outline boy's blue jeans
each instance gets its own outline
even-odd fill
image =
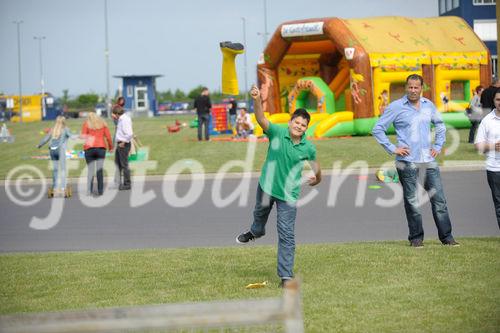
[[[257,190],[256,203],[254,210],[254,220],[250,230],[256,238],[261,237],[265,234],[265,226],[274,203],[276,203],[277,211],[278,250],[277,267],[277,273],[280,278],[291,278],[294,276],[293,271],[295,247],[295,240],[294,229],[297,209],[295,203],[284,201],[264,193],[259,183]]]
[[[409,234],[408,238],[410,242],[414,240],[423,240],[424,236],[424,231],[422,225],[422,217],[420,211],[420,206],[417,193],[417,180],[419,176],[419,169],[425,170],[424,188],[429,195],[431,204],[434,221],[438,230],[438,236],[441,242],[445,243],[449,241],[453,240],[451,223],[441,181],[439,168],[436,162],[431,162],[423,167],[411,162],[401,161],[397,161],[396,165],[400,181],[403,188],[404,205],[409,229]]]

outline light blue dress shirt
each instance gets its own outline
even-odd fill
[[[396,156],[396,160],[418,163],[427,163],[435,160],[431,155],[431,148],[440,152],[445,142],[446,128],[440,114],[432,102],[428,98],[420,97],[420,109],[417,110],[410,102],[406,96],[393,102],[389,105],[372,130],[372,134],[388,153],[394,154],[396,148],[403,147],[408,147],[411,153],[407,156]],[[396,133],[397,145],[391,143],[385,132],[393,123]],[[435,139],[433,145],[431,135],[431,124],[435,125]]]

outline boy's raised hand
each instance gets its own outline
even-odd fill
[[[252,87],[250,92],[251,98],[255,100],[260,97],[260,91],[257,87],[256,85],[252,85]]]
[[[256,85],[252,85],[252,87],[250,91],[250,94],[252,98],[255,102],[254,103],[254,109],[255,117],[257,122],[261,127],[264,132],[266,132],[270,126],[269,123],[268,119],[265,117],[262,106],[262,102],[260,96],[260,91]]]

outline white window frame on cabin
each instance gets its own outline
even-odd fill
[[[473,0],[472,2],[474,6],[485,6],[496,5],[496,0]]]
[[[496,41],[498,37],[497,34],[497,21],[494,19],[479,19],[473,21],[473,28],[474,32],[478,35],[481,40],[486,42],[491,41]]]

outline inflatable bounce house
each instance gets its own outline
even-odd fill
[[[489,51],[463,19],[456,17],[421,18],[393,17],[377,17],[362,19],[323,18],[287,22],[280,25],[273,35],[260,60],[257,69],[264,110],[272,122],[285,125],[296,108],[302,107],[310,110],[312,118],[307,135],[313,137],[325,137],[370,134],[373,126],[388,104],[404,95],[406,77],[414,72],[424,77],[423,96],[432,100],[443,114],[444,122],[456,128],[465,128],[471,126],[463,111],[467,105],[477,85],[489,86],[491,79],[491,68]],[[256,127],[256,135],[262,134],[260,127]]]

